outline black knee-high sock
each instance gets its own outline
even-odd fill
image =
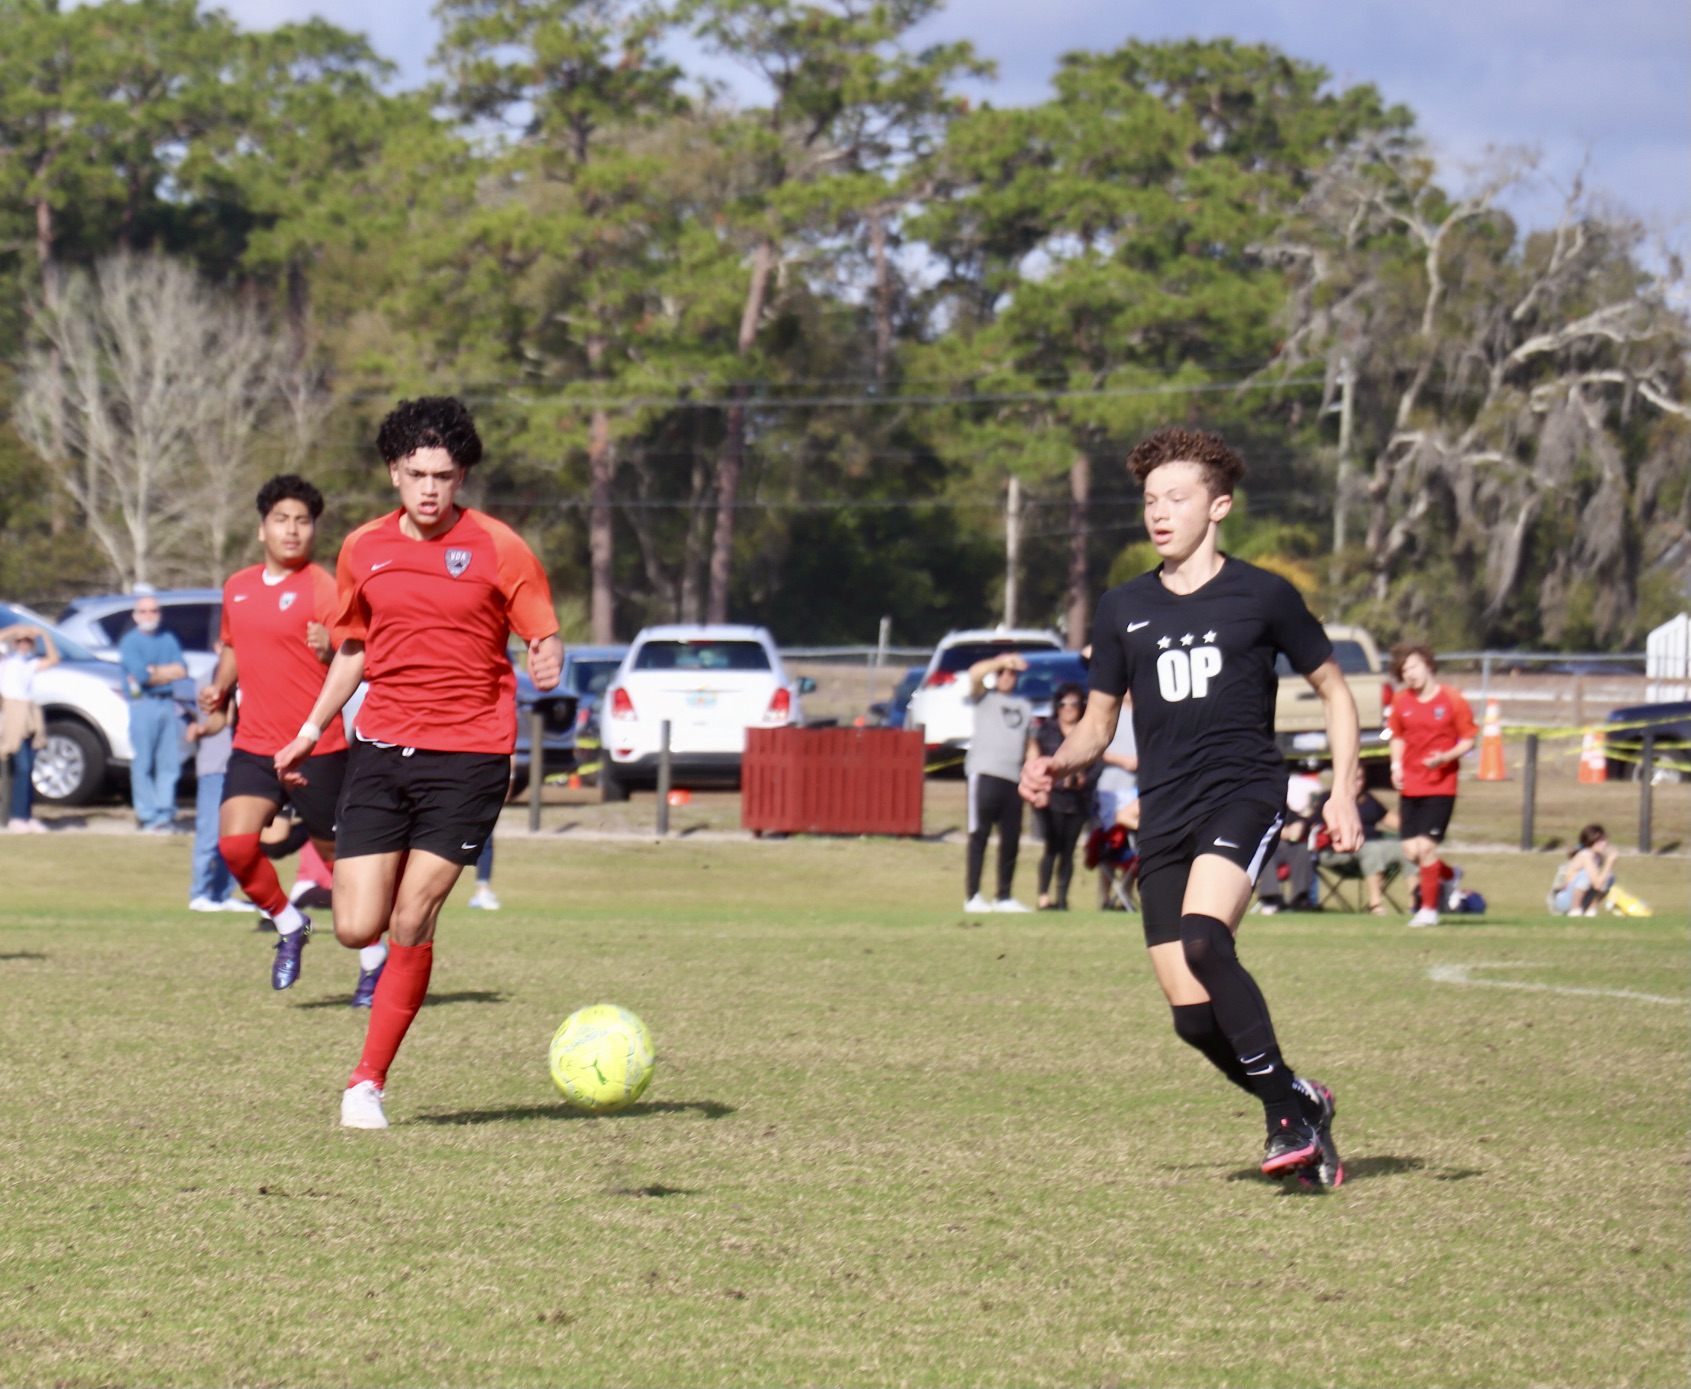
[[[1210,996],[1215,1018],[1244,1070],[1253,1092],[1262,1101],[1270,1124],[1301,1118],[1302,1112],[1292,1083],[1294,1075],[1280,1054],[1267,1005],[1255,981],[1238,960],[1233,938],[1225,923],[1215,917],[1195,913],[1181,916],[1181,937],[1188,966]]]
[[[1255,1093],[1242,1065],[1216,1020],[1212,1003],[1207,1001],[1199,1004],[1171,1005],[1174,1029],[1179,1038],[1198,1051],[1228,1080],[1248,1093]]]

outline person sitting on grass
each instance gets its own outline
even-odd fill
[[[1578,844],[1558,877],[1559,884],[1552,892],[1552,909],[1558,913],[1573,916],[1596,916],[1598,907],[1614,886],[1619,853],[1609,842],[1603,826],[1592,822],[1581,830]]]

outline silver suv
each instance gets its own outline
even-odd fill
[[[103,660],[117,660],[117,644],[133,625],[134,595],[109,594],[73,599],[61,613],[58,626],[72,639]],[[161,607],[161,629],[174,634],[185,652],[213,653],[221,625],[222,590],[218,589],[161,590],[154,594]]]

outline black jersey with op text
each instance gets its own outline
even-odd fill
[[[1226,555],[1217,574],[1193,594],[1171,593],[1155,569],[1105,593],[1095,615],[1090,688],[1118,696],[1131,690],[1145,833],[1153,838],[1176,832],[1237,797],[1283,803],[1288,772],[1273,737],[1277,688],[1276,655],[1283,652],[1297,673],[1308,675],[1332,656],[1331,643],[1295,588],[1282,577]]]

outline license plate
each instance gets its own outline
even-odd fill
[[[1293,748],[1298,751],[1321,751],[1327,747],[1327,738],[1325,733],[1317,732],[1307,732],[1294,735],[1293,742]]]
[[[685,697],[688,708],[701,709],[714,708],[717,701],[716,691],[699,691],[690,693]]]

